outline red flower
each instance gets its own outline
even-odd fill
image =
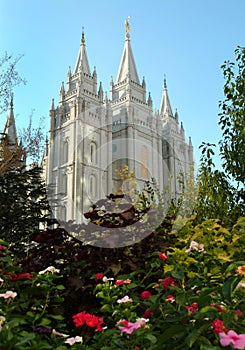
[[[154,312],[152,311],[148,308],[147,308],[144,313],[144,318],[151,318],[153,316]]]
[[[175,285],[174,280],[172,277],[169,277],[165,278],[162,282],[162,284],[165,290],[167,290],[170,285],[173,286]]]
[[[102,273],[97,273],[95,276],[95,280],[96,282],[104,277],[104,274]]]
[[[120,285],[124,284],[124,280],[116,280],[115,285]]]
[[[167,295],[165,299],[166,302],[171,302],[171,303],[175,301],[175,297],[172,295]]]
[[[164,261],[168,260],[167,259],[167,257],[164,253],[160,252],[158,254],[160,259]]]
[[[224,325],[224,322],[221,320],[217,319],[213,321],[212,326],[213,329],[216,334],[224,332],[226,333],[227,329]]]
[[[215,307],[218,312],[222,312],[226,310],[225,309],[224,307],[220,305],[210,304],[210,306]]]
[[[77,314],[73,316],[73,320],[75,324],[76,328],[85,324],[90,327],[97,327],[95,328],[99,331],[103,330],[102,323],[103,325],[104,321],[102,317],[99,317],[85,312],[87,311],[83,311],[83,312]]]
[[[198,307],[197,303],[192,303],[191,306],[185,306],[185,307],[188,311],[189,312],[194,314],[197,313]]]
[[[76,327],[82,326],[85,322],[85,319],[86,311],[82,311],[84,312],[81,312],[77,314],[72,316],[73,320],[73,323],[74,321]]]
[[[147,299],[151,296],[153,295],[148,291],[143,291],[141,294],[141,298],[146,299]]]
[[[96,327],[96,326],[98,323],[98,317],[90,314],[89,313],[85,315],[85,320],[86,324],[90,327]]]
[[[33,276],[29,273],[23,273],[19,274],[12,274],[10,280],[11,281],[15,281],[26,280],[24,279],[32,280]]]
[[[1,245],[0,246],[0,251],[4,251],[6,249],[5,246]]]

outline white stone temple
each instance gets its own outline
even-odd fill
[[[111,193],[117,191],[121,184],[116,171],[127,165],[130,172],[134,172],[139,190],[143,187],[145,181],[154,178],[161,190],[168,184],[174,197],[178,196],[180,191],[179,180],[180,173],[184,176],[189,173],[193,163],[193,150],[191,138],[187,143],[182,122],[180,124],[178,113],[172,111],[165,78],[159,109],[153,108],[152,96],[147,92],[145,78],[140,80],[131,46],[129,24],[127,19],[124,45],[116,79],[111,78],[109,93],[104,92],[102,83],[98,81],[96,67],[91,71],[85,43],[85,37],[83,32],[76,62],[73,71],[69,66],[66,84],[62,83],[59,98],[59,104],[55,106],[54,99],[50,110],[50,130],[42,163],[44,171],[44,177],[50,192],[50,197],[54,203],[57,199],[60,204],[55,210],[54,216],[59,219],[67,221],[71,220],[80,224],[84,219],[83,215],[93,203]]]

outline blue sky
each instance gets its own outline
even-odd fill
[[[244,20],[245,0],[154,0],[150,2],[127,0],[123,1],[41,0],[0,0],[0,43],[1,53],[6,51],[15,55],[24,54],[17,67],[18,71],[27,81],[27,85],[15,89],[14,102],[17,127],[27,126],[30,114],[34,109],[33,120],[37,124],[40,117],[45,117],[46,132],[49,126],[49,112],[52,97],[58,105],[61,82],[66,80],[68,66],[74,67],[79,49],[82,27],[85,33],[87,53],[91,70],[96,66],[98,78],[103,84],[104,91],[109,91],[110,76],[116,77],[124,43],[124,20],[130,15],[131,43],[140,80],[145,76],[147,91],[151,92],[154,108],[159,108],[161,99],[164,76],[166,74],[169,96],[173,110],[178,109],[180,121],[183,121],[186,135],[192,137],[197,163],[200,153],[197,148],[203,141],[215,143],[220,139],[220,130],[217,124],[219,111],[218,102],[223,99],[223,87],[224,83],[221,66],[225,60],[235,60],[234,51],[238,45],[245,46],[245,24]],[[6,115],[0,115],[0,129],[4,124]]]

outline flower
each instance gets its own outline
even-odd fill
[[[121,326],[117,327],[121,330],[121,334],[124,333],[131,334],[134,330],[139,328],[141,327],[140,322],[137,321],[133,323],[134,322],[130,322],[126,320],[121,320],[117,323],[119,324],[123,324],[123,326]]]
[[[244,349],[245,347],[245,334],[238,334],[234,331],[233,330],[229,330],[227,333],[227,334],[223,332],[219,334],[221,346],[227,346],[231,344],[232,344],[233,348],[236,349]]]
[[[0,282],[4,282],[5,281],[1,278],[0,277]]]
[[[104,319],[101,317],[99,317],[85,312],[87,311],[83,311],[73,316],[72,317],[76,327],[78,327],[84,325],[84,322],[87,326],[92,327],[97,327],[95,328],[99,331],[103,330],[102,324],[104,323]]]
[[[105,276],[102,278],[103,282],[113,281],[115,279],[113,278],[108,278]]]
[[[166,261],[167,259],[167,257],[164,253],[160,252],[159,251],[158,255],[161,260]]]
[[[66,339],[67,340],[63,343],[68,343],[66,344],[72,345],[76,343],[81,343],[83,342],[83,338],[79,336],[75,336],[77,337],[73,337]]]
[[[210,306],[215,307],[218,312],[224,312],[226,310],[224,306],[220,305],[212,304],[210,304]]]
[[[147,308],[144,313],[144,317],[147,318],[151,318],[153,316],[154,312],[152,311],[148,308]]]
[[[120,303],[132,302],[133,300],[126,295],[126,297],[125,295],[122,299],[118,299],[117,302],[117,303],[121,304]]]
[[[153,295],[148,291],[143,291],[141,294],[141,298],[143,299],[147,299],[151,296]]]
[[[184,252],[188,253],[192,251],[198,251],[202,253],[205,253],[204,246],[203,244],[200,244],[194,241],[191,241],[189,248]]]
[[[124,284],[124,280],[116,280],[115,285],[120,285]]]
[[[212,327],[214,331],[214,333],[219,334],[217,333],[222,333],[227,331],[226,327],[224,326],[224,322],[221,320],[217,319],[213,321],[212,326]]]
[[[54,268],[56,267],[50,266],[44,270],[39,272],[39,274],[44,274],[48,272],[51,272],[52,274],[57,273],[61,272],[59,271],[61,270]]]
[[[35,332],[42,334],[50,334],[52,333],[52,329],[50,328],[40,327],[36,327],[32,330]]]
[[[165,290],[167,290],[169,286],[173,286],[175,285],[174,280],[172,277],[167,277],[163,280],[161,280],[162,282],[162,284]]]
[[[32,280],[33,278],[33,276],[29,273],[22,273],[20,274],[12,274],[10,280],[11,282],[15,281],[26,280],[24,279]]]
[[[0,294],[0,297],[2,297],[6,299],[9,298],[13,298],[14,299],[17,295],[17,293],[16,292],[8,291],[7,292]]]
[[[6,320],[4,316],[0,316],[0,326],[2,326],[2,325]]]
[[[175,300],[175,297],[172,295],[167,295],[165,299],[166,302],[171,302],[172,304]]]
[[[185,306],[185,308],[189,311],[187,312],[193,314],[197,313],[198,307],[197,303],[192,303],[191,306]]]
[[[52,330],[52,334],[59,336],[63,338],[65,338],[69,337],[69,335],[59,332],[54,329]]]
[[[245,276],[245,266],[239,266],[236,271],[240,274]]]
[[[5,246],[1,245],[0,246],[0,251],[4,251],[6,249]]]
[[[102,273],[97,273],[95,276],[95,280],[96,282],[104,277],[104,274]]]
[[[72,316],[73,320],[73,323],[74,321],[76,327],[82,326],[85,322],[85,319],[86,311],[83,311],[77,314]]]
[[[149,320],[150,319],[142,318],[137,318],[136,321],[140,323],[140,326],[141,328],[145,328],[146,324]]]

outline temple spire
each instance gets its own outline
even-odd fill
[[[166,77],[164,77],[164,82],[163,89],[162,98],[160,106],[160,113],[162,113],[166,118],[166,116],[170,116],[173,117],[173,114],[171,106],[170,101],[168,94],[167,86]]]
[[[116,82],[116,84],[122,82],[126,79],[128,78],[134,82],[140,85],[140,83],[137,71],[133,54],[132,49],[130,43],[130,37],[129,30],[130,32],[129,21],[129,16],[125,21],[125,28],[126,32],[125,37],[125,42],[122,56],[118,71]]]
[[[80,46],[76,63],[74,71],[74,74],[76,74],[82,69],[85,74],[91,75],[88,59],[86,50],[85,39],[84,31],[83,29],[81,39]]]
[[[17,136],[16,127],[14,113],[13,95],[12,94],[11,99],[10,106],[8,114],[6,123],[4,128],[3,133],[7,135],[12,143],[17,146],[18,145],[18,141]]]

